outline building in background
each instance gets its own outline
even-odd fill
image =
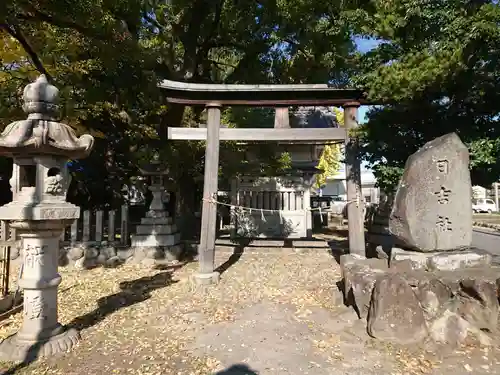
[[[337,196],[347,201],[345,164],[341,163],[339,170],[335,175],[328,177],[325,185],[318,194],[325,196]],[[362,195],[366,203],[378,204],[380,200],[380,189],[374,185],[376,184],[376,179],[372,172],[363,165],[362,164],[361,175]]]
[[[477,199],[486,198],[489,196],[488,191],[489,190],[481,186],[473,186],[472,189],[472,195],[474,199]]]
[[[474,199],[488,198],[493,200],[495,203],[498,210],[499,204],[499,182],[495,183],[491,184],[493,185],[487,187],[477,186],[473,186],[472,190],[472,194]]]

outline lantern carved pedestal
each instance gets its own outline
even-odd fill
[[[76,159],[86,157],[92,149],[94,139],[89,135],[84,135],[78,138],[70,127],[54,120],[57,109],[58,90],[47,82],[45,76],[41,76],[34,83],[27,86],[24,91],[24,110],[28,115],[28,119],[11,123],[0,136],[0,155],[13,157],[13,173],[10,182],[14,201],[0,208],[0,220],[10,220],[11,227],[15,228],[20,238],[23,258],[23,274],[19,285],[24,291],[24,306],[22,327],[18,332],[0,343],[0,360],[25,361],[41,356],[47,356],[70,349],[79,341],[79,333],[73,329],[67,329],[58,322],[57,290],[62,278],[57,272],[58,264],[59,240],[63,229],[79,217],[80,208],[65,201],[70,181],[70,176],[65,164],[69,158]]]
[[[79,332],[74,329],[66,329],[58,323],[57,298],[58,286],[61,281],[61,277],[57,272],[58,249],[61,231],[70,222],[63,220],[53,221],[15,221],[10,225],[19,231],[24,250],[23,276],[20,282],[20,286],[24,291],[24,307],[22,327],[16,334],[8,338],[0,344],[0,355],[2,359],[7,360],[21,361],[30,360],[39,356],[49,356],[56,353],[69,350],[79,341]]]

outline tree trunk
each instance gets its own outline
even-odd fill
[[[182,237],[185,239],[199,239],[201,221],[201,215],[196,215],[197,211],[201,213],[201,199],[199,196],[199,190],[195,185],[194,181],[184,180],[179,182],[176,194],[176,205],[177,203],[176,211],[178,219],[177,224],[181,232]]]

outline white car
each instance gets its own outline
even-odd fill
[[[479,198],[481,199],[473,199],[472,204],[472,209],[474,213],[486,212],[489,213],[496,212],[497,208],[495,202],[491,199]]]

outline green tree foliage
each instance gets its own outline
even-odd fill
[[[197,208],[204,158],[203,142],[170,142],[165,139],[166,126],[196,126],[203,121],[203,112],[197,108],[188,109],[180,105],[167,105],[156,83],[163,79],[197,82],[236,83],[320,83],[328,81],[340,86],[348,82],[355,56],[355,48],[351,38],[351,20],[359,5],[338,0],[330,1],[283,0],[269,1],[241,0],[104,0],[47,0],[42,2],[27,0],[3,0],[0,5],[0,29],[3,47],[0,51],[1,67],[0,125],[22,117],[18,100],[22,87],[40,73],[45,73],[61,89],[62,103],[61,120],[73,126],[78,132],[91,131],[102,138],[89,159],[81,162],[84,171],[76,175],[86,190],[79,193],[80,202],[114,202],[120,199],[120,188],[130,175],[137,173],[136,166],[148,158],[148,147],[161,148],[163,160],[167,163],[179,194],[178,202],[191,213]],[[251,167],[269,173],[286,165],[286,155],[276,158],[270,147],[258,147],[262,162],[257,166],[247,166],[241,146],[227,142],[221,148],[221,172],[224,178]],[[248,108],[224,113],[226,119],[235,126],[254,126],[256,112]]]
[[[500,111],[500,8],[497,2],[460,0],[432,1],[415,0],[409,1],[393,1],[379,0],[372,3],[373,9],[356,12],[357,32],[364,36],[378,39],[382,42],[378,47],[359,58],[362,73],[356,83],[366,88],[371,99],[376,103],[390,103],[386,107],[377,108],[369,113],[369,121],[361,130],[364,157],[373,165],[379,184],[390,191],[395,187],[407,157],[426,142],[447,132],[456,131],[469,148],[471,155],[471,172],[474,183],[486,185],[500,178],[500,165],[497,161],[500,154],[498,115]]]
[[[322,188],[327,182],[327,178],[334,175],[338,172],[340,164],[340,146],[337,144],[329,144],[325,145],[320,157],[317,168],[323,171],[320,173],[316,174],[314,186],[318,189]],[[343,112],[338,108],[333,108],[334,112],[335,111],[337,122],[340,126],[344,126],[344,116]]]

